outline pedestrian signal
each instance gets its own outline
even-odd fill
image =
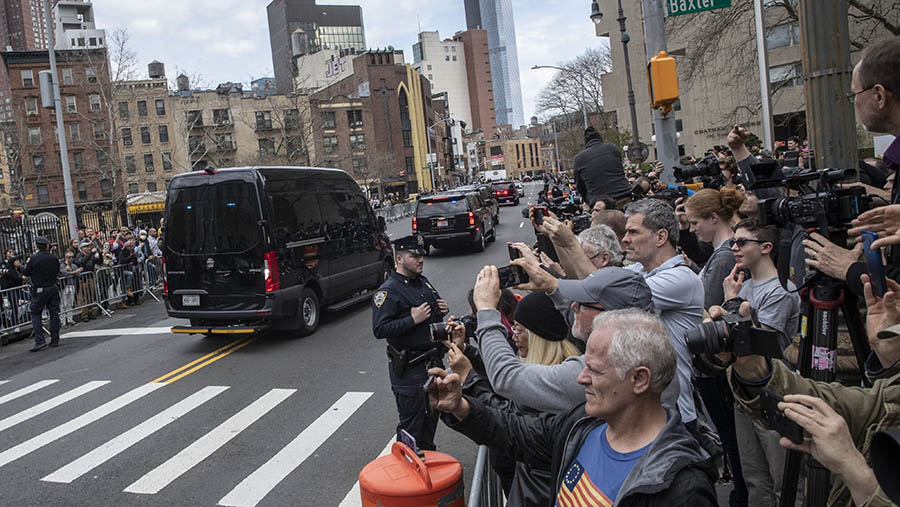
[[[678,100],[679,96],[678,78],[677,71],[676,62],[674,58],[667,55],[665,51],[661,51],[658,55],[650,59],[648,66],[648,80],[650,92],[650,97],[651,107],[655,109],[662,108],[662,114],[665,115],[672,111],[672,104]]]

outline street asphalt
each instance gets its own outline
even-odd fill
[[[337,313],[326,313],[316,334],[303,339],[271,332],[248,340],[240,335],[206,337],[171,334],[169,327],[187,322],[167,318],[163,304],[145,296],[141,305],[64,329],[60,347],[29,354],[30,341],[20,341],[0,348],[0,506],[191,506],[195,505],[328,506],[360,506],[357,479],[360,469],[381,454],[394,435],[397,418],[388,378],[384,343],[373,338],[368,301]],[[502,206],[498,238],[485,252],[434,250],[425,262],[425,274],[458,315],[468,313],[466,295],[482,265],[507,265],[506,241],[534,241],[534,234],[519,211],[536,198],[537,183],[528,184],[520,206]],[[466,490],[471,485],[477,445],[441,424],[435,437],[439,450],[457,458],[464,465]],[[409,217],[388,225],[388,234],[395,239],[410,232]]]

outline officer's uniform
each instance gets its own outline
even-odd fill
[[[46,238],[38,237],[34,240],[40,246],[38,252],[31,256],[22,273],[28,277],[32,292],[31,310],[35,344],[31,351],[38,351],[46,347],[42,322],[42,312],[46,307],[50,315],[50,347],[56,347],[59,342],[60,318],[60,295],[56,284],[60,268],[60,262],[58,258],[47,250],[50,243]]]
[[[443,322],[443,315],[433,312],[427,320],[416,325],[411,315],[411,309],[427,302],[436,308],[439,294],[424,276],[409,278],[394,271],[388,279],[381,285],[372,298],[373,328],[375,338],[388,340],[388,347],[408,358],[413,358],[432,348],[429,325]],[[399,413],[398,436],[402,428],[415,438],[418,447],[423,450],[435,450],[434,437],[438,421],[438,412],[426,416],[426,410],[423,387],[428,377],[427,372],[429,365],[442,367],[441,353],[436,352],[431,361],[423,361],[416,365],[405,368],[402,374],[395,371],[398,359],[389,352],[389,374]],[[394,241],[395,250],[405,250],[418,255],[425,255],[424,241],[421,236],[413,235]]]

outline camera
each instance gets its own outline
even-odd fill
[[[677,181],[682,182],[688,179],[696,177],[714,177],[720,175],[721,171],[718,164],[718,158],[714,155],[709,155],[692,165],[674,167],[674,176]]]
[[[475,333],[478,325],[476,316],[472,314],[468,314],[463,316],[459,318],[457,322],[463,324],[465,328],[465,335],[467,339],[471,339],[475,337]]]
[[[685,340],[690,353],[696,355],[706,354],[711,355],[723,352],[733,352],[736,356],[761,355],[772,358],[782,358],[782,350],[779,340],[779,332],[772,330],[754,327],[752,319],[739,316],[735,313],[727,313],[718,320],[703,323],[685,334]]]
[[[659,199],[674,201],[680,198],[687,199],[688,197],[688,188],[683,186],[679,186],[671,189],[671,187],[659,192],[654,193],[652,197]]]
[[[446,341],[450,339],[450,333],[447,329],[447,323],[441,322],[439,323],[433,323],[429,325],[430,334],[432,342],[441,342]]]
[[[498,269],[499,281],[501,290],[507,288],[516,286],[521,284],[528,283],[529,279],[528,275],[521,267],[509,265],[499,268]]]

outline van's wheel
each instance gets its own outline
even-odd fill
[[[390,278],[393,268],[390,262],[385,261],[382,266],[380,276],[378,282],[378,287],[379,287]]]
[[[490,236],[488,239],[489,242],[495,242],[497,238],[496,224],[496,222],[492,228],[492,231]]]
[[[484,252],[486,248],[486,241],[484,232],[483,229],[479,240],[476,244],[476,248],[474,249],[478,252]]]
[[[303,291],[299,300],[298,315],[297,314],[298,324],[297,331],[300,336],[306,336],[312,334],[318,327],[320,320],[320,305],[318,297],[314,290],[306,286]]]

